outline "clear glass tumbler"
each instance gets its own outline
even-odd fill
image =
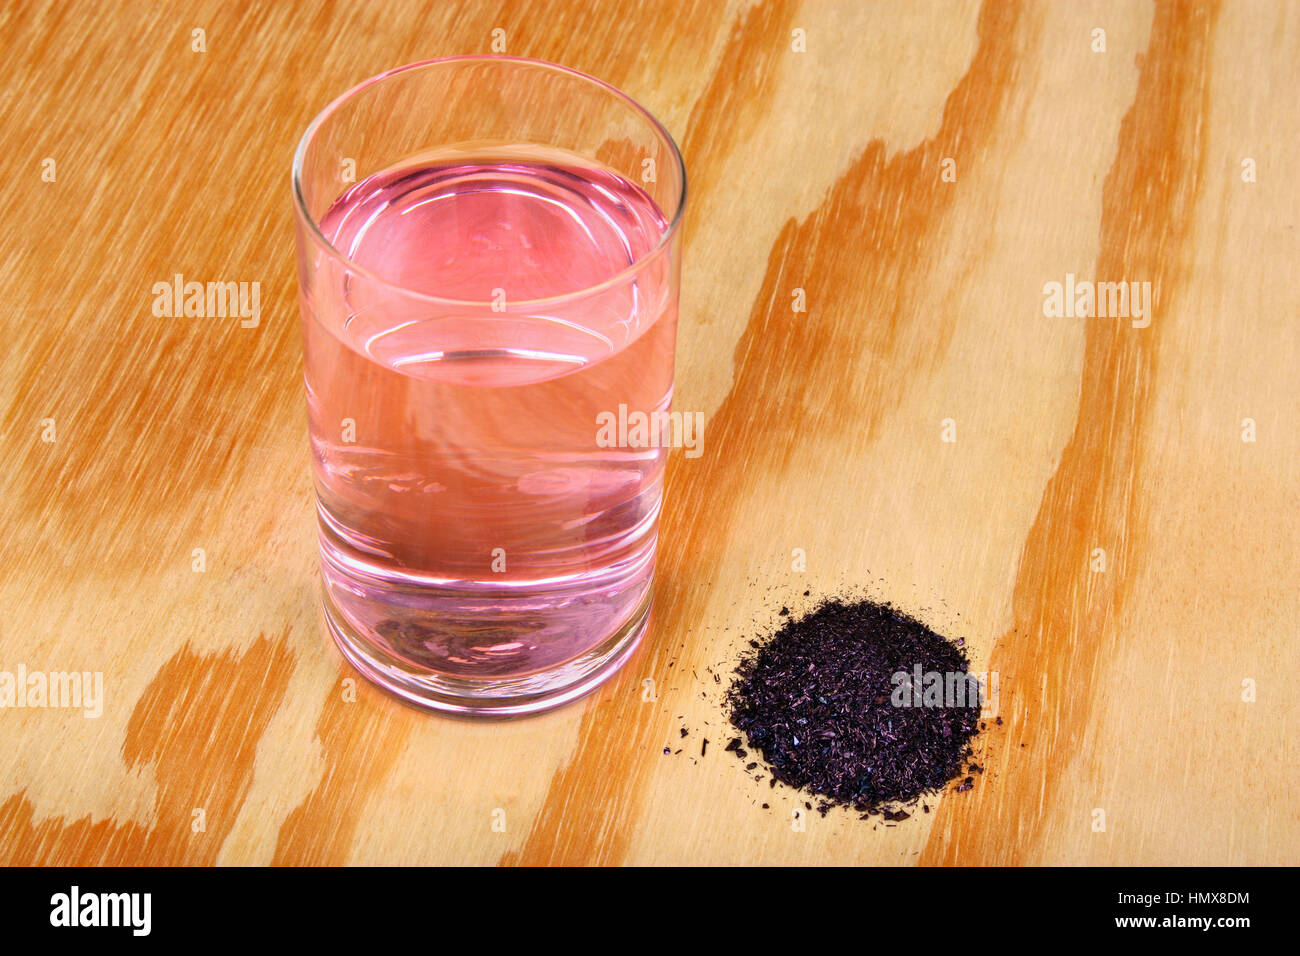
[[[306,392],[318,512],[325,619],[344,656],[370,680],[418,706],[466,714],[507,715],[534,712],[574,699],[606,679],[634,651],[648,620],[666,450],[656,436],[624,427],[640,415],[662,422],[671,402],[685,171],[673,138],[646,110],[611,86],[567,68],[519,58],[476,56],[418,62],[367,80],[334,101],[309,125],[297,149],[293,171]]]

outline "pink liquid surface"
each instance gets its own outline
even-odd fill
[[[648,268],[589,297],[540,303],[603,283],[655,249],[668,225],[658,206],[636,185],[603,170],[514,161],[463,165],[427,163],[373,176],[346,191],[320,221],[324,235],[369,276],[327,259],[310,264],[303,309],[306,380],[326,586],[335,608],[350,630],[401,663],[461,678],[507,679],[533,674],[581,657],[646,610],[662,488],[664,450],[599,447],[597,416],[623,405],[647,412],[667,409],[671,396],[676,315],[670,267]],[[446,300],[499,303],[501,311],[411,297],[402,288]]]

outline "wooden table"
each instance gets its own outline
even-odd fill
[[[0,670],[102,673],[102,712],[12,704],[0,712],[0,861],[47,863],[1226,863],[1297,863],[1300,414],[1300,233],[1300,8],[1293,4],[713,2],[615,3],[128,3],[10,3],[0,11],[3,433]],[[320,626],[289,193],[290,154],[305,124],[332,97],[365,76],[420,58],[490,50],[503,36],[506,52],[559,61],[606,79],[647,104],[680,139],[690,174],[676,407],[707,413],[703,456],[672,458],[651,636],[620,676],[586,701],[534,720],[480,725],[426,716],[354,683]],[[979,739],[986,772],[969,793],[946,793],[930,813],[886,828],[841,812],[795,821],[804,795],[754,782],[719,745],[698,758],[700,737],[726,741],[717,686],[748,639],[771,630],[778,611],[852,589],[894,602],[969,645],[976,668],[999,674],[1000,716]],[[156,316],[152,286],[173,278],[260,282],[261,320]],[[1149,318],[1053,315],[1049,284],[1150,282]]]

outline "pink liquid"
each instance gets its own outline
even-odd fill
[[[344,274],[334,261],[313,262],[304,301],[305,370],[328,604],[339,625],[399,668],[425,669],[459,679],[511,680],[576,661],[646,616],[664,466],[664,450],[599,447],[597,417],[602,412],[667,410],[671,397],[676,310],[668,259],[593,296],[550,303],[521,304],[585,290],[616,275],[655,248],[668,225],[660,209],[638,186],[605,171],[526,162],[448,165],[444,160],[380,174],[350,188],[320,221],[326,238],[371,275]],[[402,288],[445,299],[499,303],[500,311],[411,298]]]

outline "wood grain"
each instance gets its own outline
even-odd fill
[[[1295,694],[1300,606],[1298,393],[1300,201],[1289,169],[1300,131],[1300,10],[1287,3],[896,3],[810,2],[157,4],[9,4],[1,7],[0,310],[8,346],[0,356],[0,516],[9,532],[0,561],[0,670],[103,672],[102,715],[55,707],[0,707],[0,863],[356,864],[361,863],[1295,863],[1300,853]],[[499,27],[510,53],[559,61],[611,81],[650,107],[680,139],[690,176],[675,405],[707,414],[702,457],[671,460],[651,635],[623,673],[583,702],[537,719],[488,725],[426,717],[354,681],[320,628],[287,170],[298,133],[329,98],[364,77],[412,59],[488,50]],[[975,668],[999,674],[999,713],[979,742],[985,771],[974,790],[929,800],[932,812],[886,828],[837,812],[795,821],[804,797],[754,780],[727,754],[719,696],[740,648],[775,625],[777,611],[850,590],[892,600],[968,643]],[[1079,278],[1152,283],[1152,323],[1044,316],[1044,283]],[[261,321],[154,316],[152,286],[180,272],[188,279],[260,282]]]

